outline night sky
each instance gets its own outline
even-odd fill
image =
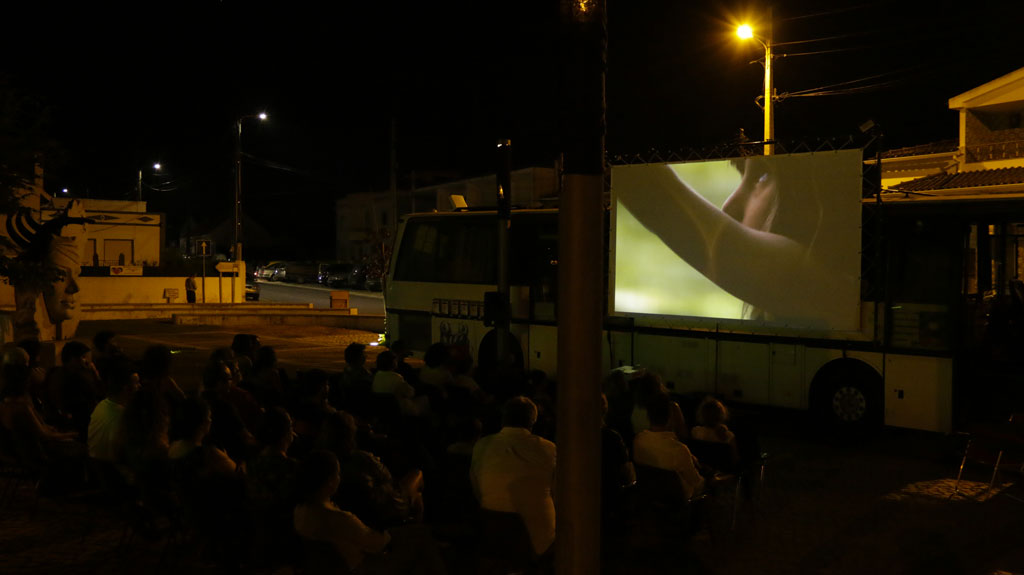
[[[333,200],[350,192],[387,189],[391,119],[397,117],[399,180],[404,186],[413,171],[420,186],[446,174],[470,176],[493,172],[495,139],[513,138],[515,167],[552,165],[557,153],[559,35],[557,5],[554,1],[474,2],[309,4],[289,3],[143,3],[131,10],[46,8],[19,14],[7,8],[1,71],[15,87],[37,96],[50,110],[52,131],[63,153],[47,162],[47,190],[70,189],[73,196],[134,198],[138,170],[160,160],[167,174],[146,177],[147,186],[173,179],[174,192],[144,191],[152,210],[167,212],[172,231],[188,216],[207,224],[231,217],[234,122],[239,116],[267,111],[269,122],[247,121],[243,128],[245,212],[273,231],[290,234],[311,246],[311,255],[332,255]],[[781,141],[844,138],[869,118],[883,127],[889,148],[956,138],[957,121],[947,99],[1024,66],[1018,31],[1024,16],[1024,2],[815,2],[800,0],[774,3],[774,43],[788,57],[775,61],[778,93],[804,91],[836,85],[863,91],[786,99],[777,105],[776,135]],[[762,91],[761,47],[734,37],[739,20],[758,21],[754,4],[668,0],[609,0],[608,149],[611,155],[710,147],[734,139],[742,127],[751,139],[761,138],[762,116],[753,99]],[[304,222],[288,213],[314,214]]]

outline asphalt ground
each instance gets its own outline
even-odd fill
[[[201,381],[202,370],[211,353],[218,348],[229,347],[236,333],[248,333],[258,335],[262,345],[274,347],[280,366],[293,376],[296,371],[316,368],[338,373],[344,369],[344,349],[351,343],[367,344],[368,361],[372,367],[377,351],[374,346],[378,341],[378,333],[322,326],[269,325],[246,328],[227,328],[216,326],[179,326],[165,320],[113,320],[81,322],[75,338],[90,344],[94,335],[101,331],[114,331],[117,342],[131,358],[140,358],[147,347],[154,345],[167,345],[174,353],[172,373],[179,385],[186,391],[197,389]]]
[[[762,449],[768,453],[765,481],[752,500],[742,502],[735,531],[727,528],[731,499],[720,496],[710,508],[711,526],[689,540],[667,538],[650,524],[626,522],[603,543],[604,573],[810,574],[987,575],[1024,574],[1024,495],[1018,462],[1003,467],[993,489],[987,489],[992,467],[969,461],[957,495],[954,486],[965,438],[889,428],[869,433],[836,433],[815,428],[803,414],[784,410],[733,410],[736,420],[757,431]],[[163,544],[137,538],[120,546],[125,521],[100,501],[39,498],[34,505],[30,489],[21,484],[11,502],[0,510],[0,574],[84,573],[214,573],[216,568],[171,546],[162,564]],[[127,352],[133,356],[155,342],[177,347],[175,374],[185,387],[213,349],[230,344],[233,332],[217,328],[175,326],[159,322],[83,322],[79,334],[84,340],[100,329],[113,328]],[[274,327],[256,331],[264,344],[277,346],[284,365],[341,369],[343,349],[350,341],[363,341],[376,335],[329,328]],[[454,573],[475,573],[471,548],[462,548],[456,540],[445,548]]]

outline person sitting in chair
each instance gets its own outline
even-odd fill
[[[650,428],[639,432],[634,438],[634,462],[638,465],[644,465],[656,468],[675,471],[680,477],[685,495],[688,499],[702,492],[705,487],[704,479],[698,471],[698,462],[685,444],[678,440],[670,425],[672,401],[666,393],[658,393],[648,399],[646,407]]]
[[[507,401],[502,409],[502,431],[477,440],[473,450],[470,472],[474,492],[482,508],[494,511],[519,513],[525,523],[534,551],[540,556],[551,546],[555,537],[555,509],[553,499],[556,457],[556,447],[554,443],[533,434],[531,430],[536,422],[538,414],[536,405],[527,397],[517,396]]]

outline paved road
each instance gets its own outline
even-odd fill
[[[304,285],[280,282],[274,282],[258,281],[261,301],[267,302],[290,303],[312,303],[317,309],[325,309],[330,307],[330,293],[333,289],[321,286],[305,284]],[[358,308],[359,313],[366,315],[375,315],[384,313],[383,295],[379,292],[350,290],[350,307]]]
[[[344,368],[343,350],[351,343],[377,344],[378,333],[323,326],[301,326],[279,325],[239,329],[214,326],[178,326],[162,320],[111,320],[107,321],[85,321],[80,324],[76,339],[87,342],[100,330],[109,330],[116,333],[118,343],[130,357],[140,357],[147,347],[159,344],[166,345],[174,351],[173,375],[185,391],[199,388],[203,366],[216,348],[229,347],[235,334],[241,331],[258,335],[263,345],[275,347],[280,365],[293,375],[298,370],[317,368],[332,372],[341,372]],[[367,350],[371,365],[377,354],[372,346]]]

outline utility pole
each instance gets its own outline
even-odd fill
[[[497,358],[499,372],[510,366],[510,295],[509,264],[510,254],[509,245],[511,201],[511,140],[503,139],[497,142],[498,165],[496,171],[498,257],[497,266],[497,292],[499,313],[495,319]]]
[[[557,533],[556,572],[560,575],[592,575],[600,572],[601,517],[600,513],[601,409],[600,403],[601,363],[601,339],[603,319],[603,201],[605,170],[605,75],[607,67],[607,25],[605,0],[561,0],[561,67],[560,128],[565,174],[560,192],[558,278],[558,335],[559,387],[557,443],[558,455],[556,495]]]

